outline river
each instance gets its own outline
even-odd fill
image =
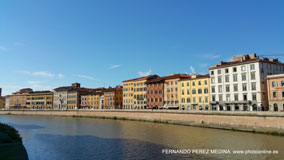
[[[15,127],[20,133],[23,138],[23,143],[28,153],[29,159],[34,160],[76,160],[113,159],[117,160],[124,159],[220,159],[282,159],[284,156],[284,137],[261,134],[213,129],[175,125],[144,122],[116,120],[87,118],[62,117],[40,116],[0,115],[0,122],[6,123]],[[176,150],[184,148],[183,152],[188,154],[168,154]],[[232,153],[238,151],[238,154]],[[270,151],[275,153],[266,153]]]

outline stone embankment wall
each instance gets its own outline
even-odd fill
[[[147,121],[163,123],[184,125],[204,127],[223,129],[264,133],[280,135],[284,135],[284,113],[280,112],[246,112],[210,111],[180,111],[158,110],[91,110],[68,110],[64,111],[60,110],[1,110],[0,114],[23,115],[31,115],[54,116],[93,117],[96,118],[108,118],[113,119],[128,120]]]

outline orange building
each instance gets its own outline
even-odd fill
[[[284,111],[284,74],[276,74],[274,75],[268,75],[267,78],[268,99],[269,103],[269,110],[272,111]]]

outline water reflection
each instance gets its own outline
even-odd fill
[[[88,157],[96,156],[100,158],[104,155],[104,159],[108,158],[111,159],[115,156],[122,159],[126,158],[130,159],[134,158],[147,159],[155,157],[162,159],[182,159],[186,157],[179,155],[165,155],[161,154],[161,148],[197,149],[228,149],[233,150],[240,149],[244,150],[249,149],[259,150],[263,149],[270,150],[279,150],[279,155],[213,155],[198,155],[198,159],[282,159],[284,156],[284,137],[272,136],[268,135],[212,129],[185,126],[171,125],[143,122],[112,120],[107,120],[88,118],[56,117],[40,116],[22,116],[6,115],[0,117],[1,122],[8,122],[14,124],[23,137],[23,141],[30,157],[34,159],[43,159],[49,156],[54,157],[50,159],[65,159],[64,156],[73,157],[73,159],[81,159]],[[20,127],[33,125],[40,126],[40,129],[25,129]],[[194,159],[197,158],[197,155],[193,155]]]

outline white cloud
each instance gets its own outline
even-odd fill
[[[90,76],[84,75],[72,75],[75,77],[83,78],[91,80],[95,80],[96,79]]]
[[[38,81],[28,81],[27,83],[32,85],[36,84],[40,84],[42,82]]]
[[[194,70],[193,66],[190,66],[191,74],[196,74],[195,69]]]
[[[207,67],[209,65],[207,64],[203,63],[205,64],[200,64],[200,67],[203,68]]]
[[[111,65],[110,68],[111,69],[119,68],[121,65],[119,64],[115,65]]]
[[[25,75],[39,76],[43,77],[52,78],[56,76],[57,75],[47,72],[43,71],[37,72],[23,71],[18,71],[18,73],[27,74]]]
[[[58,78],[63,78],[63,74],[58,74]]]
[[[152,71],[151,72],[151,68],[149,71],[145,72],[138,72],[139,76],[146,76],[150,75]]]
[[[5,47],[3,47],[5,46],[0,46],[0,51],[7,51],[9,49]]]
[[[14,45],[17,46],[25,46],[25,44],[20,42],[15,42]]]
[[[210,54],[201,54],[201,57],[211,59],[216,59],[221,57],[221,56],[217,54],[213,54],[209,53]]]
[[[36,76],[50,78],[54,78],[58,77],[59,78],[63,78],[63,74],[56,74],[58,75],[44,71],[35,72],[27,71],[16,71],[19,73],[32,76]]]

